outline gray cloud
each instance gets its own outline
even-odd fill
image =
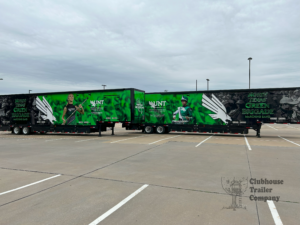
[[[298,1],[193,1],[160,1],[156,0],[142,1],[131,0],[125,1],[100,1],[88,0],[83,2],[79,1],[12,1],[0,3],[0,77],[5,78],[0,83],[1,94],[8,93],[23,93],[31,89],[35,92],[54,91],[100,89],[102,84],[106,84],[108,88],[120,88],[133,87],[149,91],[158,91],[195,90],[195,79],[198,79],[198,89],[206,89],[206,77],[211,80],[210,85],[211,89],[239,89],[248,87],[248,57],[252,57],[252,88],[300,86],[299,67],[300,40],[299,17],[300,5]]]

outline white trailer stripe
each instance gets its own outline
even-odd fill
[[[41,180],[30,184],[14,189],[4,192],[0,193],[0,195],[6,194],[20,189],[34,185],[45,181],[51,179],[55,178],[59,176],[61,176],[61,174],[57,175]]]
[[[143,136],[132,137],[134,138],[122,139],[117,141],[111,142],[109,143],[114,143],[127,140],[136,138],[145,136],[147,135],[141,135]]]
[[[298,146],[300,146],[300,144],[298,144],[294,142],[280,136],[277,136],[285,140]]]
[[[122,206],[125,204],[134,197],[147,187],[148,187],[148,184],[146,184],[144,185],[136,191],[123,200],[115,206],[99,217],[91,223],[88,225],[96,225],[98,224],[110,215],[117,210]]]
[[[175,136],[163,139],[150,143],[148,144],[153,144],[161,141],[164,140],[172,138],[179,136],[180,136],[182,135],[177,135]]]
[[[283,225],[283,224],[278,213],[274,203],[273,201],[267,200],[268,205],[270,210],[275,223],[275,225]]]
[[[198,147],[199,146],[207,140],[211,138],[213,136],[215,135],[213,135],[209,137],[204,140],[194,147]]]
[[[244,135],[246,144],[247,144],[249,150],[252,150],[250,144],[249,144],[247,139],[245,135],[244,133]]]

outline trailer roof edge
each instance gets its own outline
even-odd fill
[[[223,92],[241,92],[258,91],[274,91],[287,90],[300,89],[300,87],[286,87],[284,88],[264,88],[246,89],[232,89],[214,90],[208,90],[190,91],[179,91],[161,92],[146,92],[146,94],[169,94],[178,93],[176,94],[183,93],[206,93]]]
[[[61,94],[74,93],[78,93],[95,92],[101,92],[118,91],[133,90],[142,91],[140,92],[144,92],[146,91],[134,88],[122,88],[118,89],[106,89],[90,90],[74,91],[70,90],[72,91],[55,92],[50,92],[34,93],[30,93],[30,95],[42,95],[57,94]],[[20,93],[18,94],[6,94],[0,95],[1,96],[18,95],[29,95],[29,93]]]

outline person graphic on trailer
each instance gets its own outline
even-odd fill
[[[76,125],[76,113],[73,112],[76,111],[83,115],[84,114],[84,110],[81,104],[78,106],[74,106],[73,103],[74,99],[74,95],[73,94],[69,94],[68,97],[68,103],[64,108],[62,117],[63,123],[63,125]]]
[[[188,101],[188,97],[184,96],[183,95],[181,99],[182,107],[178,107],[178,111],[177,109],[173,114],[173,119],[175,119],[177,114],[179,114],[179,120],[185,120],[189,121],[192,117],[192,109],[191,107],[187,105]]]

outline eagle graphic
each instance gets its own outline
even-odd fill
[[[36,106],[40,111],[42,114],[41,116],[43,120],[49,120],[53,125],[53,121],[56,121],[56,119],[54,115],[53,116],[53,111],[50,105],[47,100],[46,100],[44,96],[43,95],[43,100],[40,100],[39,97],[36,97]]]
[[[229,120],[230,121],[231,121],[231,117],[227,114],[225,106],[220,102],[216,96],[212,94],[212,98],[211,99],[209,98],[204,94],[203,93],[202,101],[202,105],[206,108],[215,113],[216,114],[209,114],[210,117],[215,120],[217,119],[221,119],[223,122],[227,124]]]

